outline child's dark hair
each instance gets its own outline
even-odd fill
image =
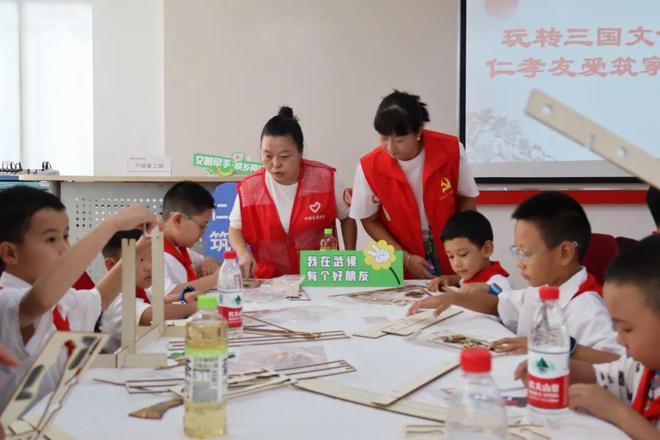
[[[163,199],[163,210],[162,214],[163,218],[167,220],[171,215],[178,212],[190,216],[198,215],[204,213],[206,210],[215,208],[215,203],[213,197],[203,186],[191,181],[184,181],[177,183],[168,190]]]
[[[646,199],[647,205],[650,211],[654,221],[656,227],[660,227],[660,189],[651,186],[647,192]]]
[[[555,248],[565,241],[577,243],[578,258],[581,262],[587,250],[591,235],[591,227],[585,212],[581,205],[571,197],[558,191],[545,191],[531,197],[523,202],[517,207],[512,215],[512,219],[529,221],[535,224],[539,229],[545,245],[550,249]]]
[[[419,96],[396,90],[383,99],[378,107],[374,120],[374,127],[377,132],[384,136],[393,136],[391,135],[404,136],[413,133],[417,133],[425,123],[430,121],[430,119],[426,104],[420,100]]]
[[[441,241],[443,242],[458,238],[465,238],[477,246],[482,247],[488,241],[493,241],[493,231],[490,223],[484,215],[476,211],[464,211],[453,214],[448,220],[441,234]]]
[[[102,252],[103,257],[108,258],[113,258],[117,259],[121,258],[122,239],[133,239],[137,240],[142,236],[142,231],[138,230],[129,230],[127,231],[120,231],[114,234],[105,246],[103,247]]]
[[[297,118],[294,113],[291,107],[286,106],[282,106],[279,110],[277,115],[268,120],[268,121],[263,128],[260,140],[265,136],[290,136],[296,145],[299,152],[303,153],[304,141],[303,133]]]
[[[52,209],[56,211],[65,211],[65,206],[58,197],[46,191],[23,185],[18,185],[13,187],[0,191],[0,236],[0,242],[22,243],[25,234],[30,228],[33,216],[39,211],[43,209]],[[5,269],[4,262],[0,261],[0,271]]]
[[[611,264],[606,272],[604,279],[605,283],[629,284],[638,287],[643,294],[648,305],[656,311],[660,313],[660,235],[652,235],[626,248]]]

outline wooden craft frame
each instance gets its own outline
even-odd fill
[[[293,384],[297,388],[314,393],[323,395],[341,400],[358,404],[372,408],[396,413],[438,422],[443,422],[446,418],[447,408],[435,405],[406,400],[399,400],[388,406],[378,405],[372,402],[378,401],[387,397],[378,393],[347,386],[321,379],[309,379],[299,381]]]
[[[70,332],[55,332],[51,336],[15,390],[9,402],[0,414],[0,421],[7,431],[7,440],[39,440],[45,437],[51,440],[63,440],[71,438],[60,429],[52,425],[52,421],[63,406],[73,387],[77,384],[79,379],[91,365],[94,359],[101,350],[109,336],[98,333]],[[55,389],[50,396],[46,405],[40,415],[20,418],[34,403],[40,387],[46,375],[58,361],[64,349],[68,349],[73,346],[64,367],[63,373]]]
[[[388,294],[390,296],[398,294],[403,294],[413,292],[422,292],[422,296],[428,296],[430,295],[423,286],[415,285],[406,285],[387,288],[377,289],[366,291],[356,292],[345,294],[340,294],[330,295],[330,297],[347,297],[360,300],[371,303],[382,304],[405,305],[410,305],[421,298],[387,298]],[[384,298],[379,298],[381,296]]]
[[[260,369],[234,374],[228,376],[228,390],[227,399],[230,400],[263,391],[287,386],[300,380],[304,380],[354,372],[355,368],[345,360],[339,360],[315,364],[311,364],[279,369]],[[177,394],[177,397],[143,408],[133,411],[128,415],[132,417],[152,419],[161,419],[167,410],[183,404],[183,398],[179,391],[171,388],[167,391]],[[114,383],[120,386],[121,383]]]
[[[511,440],[536,440],[538,439],[551,440],[552,438],[550,431],[546,426],[522,424],[510,424],[508,428],[508,433]],[[405,428],[405,440],[441,440],[445,438],[444,433],[444,424],[435,424],[433,425],[407,425]]]
[[[164,319],[164,253],[163,234],[157,228],[152,232],[151,239],[152,267],[152,326],[138,326],[135,305],[136,301],[135,292],[136,241],[132,239],[122,239],[121,267],[122,271],[122,305],[121,346],[114,354],[100,354],[92,367],[96,368],[147,368],[162,367],[167,365],[167,356],[162,353],[141,353],[146,347],[157,340],[162,336],[167,336],[170,332],[166,330]]]
[[[660,161],[647,152],[603,127],[548,95],[534,88],[530,94],[525,112],[532,117],[603,157],[610,162],[631,173],[653,186],[660,189]]]
[[[263,330],[254,335],[245,335],[239,338],[229,338],[229,347],[268,345],[276,345],[293,343],[316,342],[351,338],[343,330],[315,332],[287,332],[279,330],[273,330],[266,334]],[[185,340],[168,341],[168,350],[173,351],[180,351],[185,349]],[[243,333],[250,333],[245,328]]]
[[[463,311],[453,307],[450,307],[438,316],[434,316],[434,310],[425,310],[414,315],[405,317],[395,321],[386,324],[368,328],[352,334],[356,336],[370,338],[379,338],[388,334],[403,336],[410,336],[428,327],[462,313]]]
[[[455,359],[446,362],[436,368],[424,373],[399,387],[387,395],[382,395],[372,402],[380,406],[389,406],[406,396],[416,391],[432,382],[456,369],[461,363]]]

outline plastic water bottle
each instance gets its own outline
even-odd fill
[[[219,297],[218,300],[218,312],[226,319],[228,324],[230,337],[238,337],[242,336],[243,325],[242,302],[242,298],[241,293],[243,285],[241,271],[238,264],[236,252],[229,250],[224,253],[224,260],[218,276],[217,288]]]
[[[324,228],[324,236],[320,242],[320,250],[339,250],[339,244],[337,239],[332,232],[334,232],[332,228]]]
[[[197,439],[204,439],[215,438],[225,433],[226,429],[227,371],[226,361],[228,352],[227,323],[217,312],[217,298],[213,295],[200,295],[197,300],[198,311],[189,320],[186,326],[185,353],[186,360],[185,369],[184,394],[184,432],[189,437]]]
[[[547,417],[566,413],[568,406],[569,367],[570,357],[570,338],[565,322],[565,316],[558,302],[559,296],[559,289],[553,286],[540,288],[540,295],[541,303],[535,312],[529,336],[528,345],[528,417],[531,422],[553,422]]]
[[[508,426],[505,408],[500,394],[490,374],[491,368],[491,354],[488,350],[480,348],[471,348],[462,351],[460,361],[463,374],[455,390],[448,413],[447,421],[445,425],[445,438],[452,440],[504,440],[508,438]]]

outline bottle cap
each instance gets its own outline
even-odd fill
[[[481,348],[470,348],[462,350],[460,360],[461,369],[467,373],[486,373],[491,371],[491,354],[487,349]]]
[[[205,294],[197,297],[197,308],[201,310],[217,310],[217,296],[209,294]]]
[[[333,235],[333,229],[331,228],[325,228],[324,230],[324,234],[327,235]]]
[[[559,298],[559,288],[555,286],[544,286],[539,289],[539,295],[541,300],[558,300]]]
[[[230,259],[236,259],[237,257],[237,256],[236,252],[232,250],[229,250],[224,252],[224,258],[225,260]]]

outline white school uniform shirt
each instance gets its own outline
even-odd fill
[[[52,312],[45,313],[34,324],[35,331],[28,342],[24,345],[18,321],[18,315],[20,302],[23,296],[28,293],[31,287],[27,282],[4,271],[0,278],[0,324],[0,342],[19,360],[19,366],[15,368],[0,365],[0,409],[7,402],[51,335],[56,331],[52,317]],[[96,288],[88,291],[70,289],[61,299],[58,306],[62,315],[68,319],[72,331],[93,332],[95,324],[101,312],[101,298],[100,293]],[[39,391],[39,397],[42,397],[55,389],[63,371],[66,360],[64,351],[60,356],[57,363],[45,376]]]
[[[285,232],[288,233],[292,211],[298,186],[298,182],[291,185],[283,185],[275,181],[267,170],[265,173],[265,181],[267,189],[272,199]],[[337,218],[341,220],[349,217],[350,201],[350,197],[345,187],[338,182],[336,178],[334,180],[334,190]],[[237,195],[229,218],[231,227],[240,230],[242,229],[242,222],[239,196]]]
[[[353,186],[353,192],[350,210],[350,216],[355,219],[361,219],[370,217],[378,212],[380,206],[380,202],[375,195],[364,174],[361,163],[358,163],[355,174]],[[411,160],[405,161],[397,160],[415,196],[419,213],[422,231],[429,230],[428,218],[425,211],[423,199],[423,176],[425,149],[420,154]],[[479,192],[466,157],[463,146],[459,142],[459,179],[457,187],[457,194],[464,197],[477,197]]]
[[[642,364],[631,357],[627,356],[622,356],[617,360],[611,363],[597,364],[593,365],[597,384],[603,387],[622,401],[629,405],[635,400],[644,369]],[[649,395],[647,397],[649,402],[654,400],[660,398],[660,386],[655,382],[655,387],[652,386],[648,391]],[[657,419],[655,425],[660,430],[660,419]]]
[[[116,351],[121,346],[121,333],[122,311],[122,292],[115,299],[106,309],[103,313],[101,321],[101,332],[105,333],[110,335],[110,339],[106,344],[104,350],[111,353]],[[151,305],[146,303],[143,299],[136,297],[135,301],[136,315],[136,321],[138,324],[142,315]],[[151,300],[151,293],[149,288],[146,293]]]
[[[624,355],[625,351],[616,341],[617,336],[610,316],[601,297],[598,293],[588,291],[572,299],[582,283],[587,280],[587,270],[584,267],[559,287],[560,292],[558,302],[564,313],[569,335],[575,338],[578,344],[600,350]],[[541,301],[539,297],[539,288],[530,287],[525,289],[518,290],[504,291],[498,295],[498,313],[501,320],[504,325],[519,336],[529,336],[534,314]]]
[[[165,295],[171,292],[177,285],[188,282],[186,268],[172,255],[166,252],[164,254],[164,291]],[[199,265],[204,258],[205,257],[189,248],[188,249],[188,253],[190,257],[192,265],[195,266]]]

